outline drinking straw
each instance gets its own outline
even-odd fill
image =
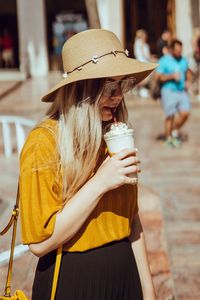
[[[117,123],[116,112],[114,109],[111,109],[111,112],[113,117],[114,123]]]

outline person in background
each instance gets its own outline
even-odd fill
[[[2,58],[3,64],[5,68],[10,68],[14,67],[14,57],[13,44],[13,40],[11,35],[7,29],[5,29],[3,33],[2,40],[2,49],[3,47],[2,54]]]
[[[158,39],[157,44],[157,53],[156,58],[159,59],[163,56],[169,53],[169,47],[171,39],[171,32],[167,29],[163,31],[160,38]],[[158,74],[155,72],[151,81],[150,89],[152,98],[155,100],[160,99],[160,94],[161,82],[160,82]]]
[[[156,71],[158,77],[161,83],[161,102],[165,115],[165,128],[166,144],[172,147],[176,147],[180,145],[182,141],[181,140],[180,130],[187,120],[189,116],[191,107],[190,102],[189,96],[187,90],[190,83],[191,77],[191,72],[189,68],[187,60],[182,55],[182,42],[174,38],[170,46],[170,53],[163,56],[159,61],[159,66]]]
[[[200,29],[198,26],[196,29],[195,27],[193,42],[192,44],[193,48],[193,55],[195,63],[195,82],[197,97],[198,101],[200,101]]]
[[[147,41],[148,41],[148,35],[145,29],[140,29],[136,31],[136,34],[134,44],[134,55],[137,60],[144,62],[150,62],[151,60],[151,54],[149,45]],[[141,84],[139,85],[137,90],[140,97],[145,98],[149,97],[149,92],[147,88],[148,80],[146,80]]]
[[[62,60],[61,55],[62,51],[62,47],[64,43],[65,39],[64,32],[65,32],[65,28],[62,19],[58,16],[56,16],[56,18],[52,25],[53,35],[53,39],[54,57],[56,59],[54,68],[57,69],[61,70],[62,68]]]
[[[158,39],[157,44],[157,57],[160,58],[164,55],[169,53],[169,46],[172,38],[171,33],[171,32],[167,29],[163,31],[160,38]]]
[[[150,49],[149,45],[147,41],[148,39],[148,35],[145,29],[140,29],[136,31],[136,34],[134,44],[134,52],[135,58],[141,61],[146,62],[150,62],[151,60],[151,56]]]

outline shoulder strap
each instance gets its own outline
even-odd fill
[[[51,298],[50,300],[54,300],[55,298],[56,291],[58,280],[60,268],[61,261],[62,255],[62,246],[60,246],[57,251],[55,266],[54,273],[53,281],[52,285]]]
[[[5,292],[4,296],[6,297],[10,297],[11,287],[11,280],[12,274],[13,260],[15,243],[16,237],[17,221],[19,213],[19,183],[18,186],[17,194],[16,198],[16,202],[13,209],[12,215],[9,222],[5,228],[0,232],[0,235],[4,235],[10,228],[12,225],[13,223],[13,228],[11,244],[11,250],[10,255],[8,268],[7,272],[7,276],[5,288]]]
[[[7,275],[7,277],[5,287],[5,292],[4,296],[6,297],[10,297],[11,295],[11,283],[12,273],[13,263],[14,251],[16,236],[17,223],[19,212],[19,182],[17,191],[16,202],[13,209],[11,218],[10,219],[8,223],[0,233],[0,237],[1,236],[7,233],[7,232],[11,227],[13,225],[12,239],[11,242],[11,249],[8,268]],[[55,267],[53,281],[52,285],[51,300],[54,300],[56,292],[57,285],[60,267],[62,255],[62,247],[63,246],[59,247],[57,251]],[[42,127],[48,129],[55,137],[55,133],[50,126],[39,126],[37,127]]]
[[[18,216],[19,212],[19,183],[18,186],[16,200],[15,205],[14,205],[11,217],[8,223],[4,228],[1,232],[0,230],[0,235],[4,235],[11,227],[15,220]]]

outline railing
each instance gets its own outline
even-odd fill
[[[13,151],[12,141],[11,126],[15,125],[14,126],[15,128],[16,138],[17,150],[18,156],[24,144],[26,136],[26,132],[25,127],[29,127],[32,128],[36,124],[36,120],[27,119],[22,117],[5,115],[6,116],[0,116],[0,124],[2,124],[3,144],[4,152],[6,157],[10,157],[12,155]]]

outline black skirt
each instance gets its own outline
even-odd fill
[[[110,243],[94,249],[83,252],[63,252],[62,260],[56,294],[55,300],[142,300],[143,298],[139,276],[131,245],[128,239],[123,239],[123,240]],[[34,280],[32,296],[32,300],[50,300],[50,299],[56,254],[56,250],[50,253],[39,259]]]

